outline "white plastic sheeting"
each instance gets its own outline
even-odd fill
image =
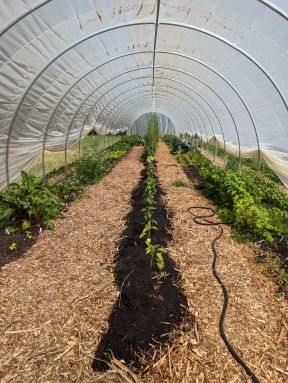
[[[175,133],[175,129],[173,124],[171,120],[164,115],[157,113],[156,112],[158,123],[160,137],[166,134],[173,134]],[[131,129],[130,128],[130,133],[133,134],[141,135],[143,131],[145,131],[146,130],[152,115],[150,112],[139,117],[134,123]]]
[[[154,110],[173,122],[176,133],[189,132],[208,140],[214,137],[233,154],[244,156],[260,151],[267,163],[288,187],[288,74],[287,70],[288,34],[288,0],[162,0],[0,0],[0,190],[18,178],[21,169],[29,169],[34,159],[44,150],[62,150],[74,144],[96,126],[103,130],[132,128],[136,120],[144,114]]]

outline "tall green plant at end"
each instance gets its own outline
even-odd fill
[[[156,152],[159,135],[159,122],[157,117],[156,114],[152,114],[152,116],[149,122],[148,128],[146,134],[144,138],[145,143],[144,154],[146,158],[150,156],[154,156],[155,152]]]

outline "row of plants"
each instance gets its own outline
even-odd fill
[[[141,210],[145,222],[144,227],[139,237],[145,239],[145,253],[151,257],[151,267],[153,267],[153,263],[155,259],[157,267],[160,272],[164,269],[165,266],[163,254],[167,251],[157,243],[154,242],[152,232],[158,229],[158,224],[155,218],[155,212],[157,203],[156,198],[158,192],[157,183],[155,154],[156,152],[159,132],[158,125],[158,119],[154,114],[150,120],[146,134],[144,138],[145,142],[144,153],[144,160],[146,171],[146,178],[144,182],[145,189],[143,195],[143,207]]]
[[[209,160],[198,151],[184,153],[176,153],[179,163],[186,168],[189,176],[189,169],[196,169],[201,179],[195,186],[200,185],[201,191],[206,196],[213,201],[217,208],[217,212],[223,222],[231,225],[236,239],[242,241],[255,241],[261,245],[255,249],[255,262],[262,262],[267,272],[279,286],[279,290],[288,294],[288,270],[287,261],[288,239],[288,200],[286,194],[270,179],[248,168],[241,169],[233,168],[224,169],[213,165]]]
[[[170,134],[163,137],[164,142],[168,145],[173,153],[180,152],[178,151],[186,152],[190,150],[196,150],[201,147],[205,150],[209,151],[210,153],[224,160],[225,160],[225,167],[232,169],[239,168],[239,158],[229,153],[222,148],[218,145],[214,143],[208,143],[203,141],[197,137],[192,137],[185,135],[182,136],[183,139]],[[260,173],[264,176],[268,178],[278,184],[283,184],[279,178],[266,163],[264,159],[260,157]],[[258,163],[258,156],[253,156],[255,157],[241,158],[240,162],[243,169],[247,168],[254,171],[258,173],[259,164]]]
[[[73,163],[73,169],[64,181],[55,183],[51,185],[44,183],[41,178],[34,176],[23,171],[21,173],[21,181],[10,185],[8,189],[0,194],[0,228],[7,234],[12,234],[21,229],[29,236],[29,229],[34,225],[48,229],[54,228],[54,219],[60,216],[66,204],[73,201],[82,195],[84,185],[93,184],[105,175],[112,168],[114,164],[128,152],[132,146],[141,144],[141,136],[125,136],[119,141],[102,152],[94,151],[85,154]]]
[[[163,140],[169,147],[172,153],[180,152],[186,152],[192,149],[192,145],[187,142],[182,141],[181,139],[174,135],[170,134],[167,134],[163,136]]]
[[[239,167],[239,158],[229,153],[225,152],[223,148],[217,148],[217,155],[219,158],[226,159],[226,168],[234,169]],[[260,159],[260,171],[262,175],[273,181],[278,184],[281,184],[281,181],[275,173],[271,170],[263,159]],[[248,158],[241,158],[241,166],[243,169],[247,168],[256,172],[258,172],[258,158],[254,157],[250,157]],[[206,144],[207,149],[213,154],[215,153],[215,145],[211,144]]]
[[[196,166],[199,168],[201,177],[205,180],[203,191],[208,197],[214,201],[218,208],[218,213],[223,220],[239,231],[244,233],[253,239],[262,239],[269,243],[274,243],[282,238],[288,238],[288,200],[284,192],[272,181],[248,169],[242,169],[241,172],[238,168],[230,169],[225,169],[215,166],[199,152],[190,152],[176,155],[182,163],[191,166]]]

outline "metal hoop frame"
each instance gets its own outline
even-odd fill
[[[9,184],[9,153],[12,129],[23,102],[30,90],[37,80],[46,70],[51,65],[59,58],[71,49],[84,42],[89,39],[110,31],[122,28],[141,25],[155,25],[154,49],[153,56],[153,82],[154,80],[155,60],[158,28],[162,25],[178,27],[199,32],[218,40],[243,55],[257,67],[266,77],[276,90],[282,101],[287,111],[288,111],[288,106],[284,97],[279,87],[267,71],[249,54],[244,50],[236,46],[224,38],[202,28],[182,23],[170,22],[159,22],[160,0],[157,0],[156,21],[154,22],[138,22],[121,24],[108,28],[102,30],[87,36],[74,43],[62,51],[42,68],[40,72],[35,76],[22,96],[16,108],[11,120],[8,130],[8,137],[6,145],[6,176],[8,186]],[[0,36],[7,32],[11,28],[33,12],[48,4],[52,0],[48,0],[25,12],[8,25],[1,30]],[[258,0],[259,2],[287,20],[287,14],[266,0]]]

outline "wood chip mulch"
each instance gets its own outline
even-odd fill
[[[161,184],[166,193],[164,200],[172,214],[173,238],[169,250],[181,273],[184,292],[188,299],[191,312],[196,318],[195,327],[190,332],[176,333],[172,344],[162,348],[161,356],[148,371],[143,382],[150,383],[162,382],[167,383],[229,383],[252,382],[230,355],[219,336],[218,323],[223,300],[221,290],[211,272],[212,253],[211,242],[218,231],[214,228],[195,224],[186,209],[194,205],[213,207],[196,189],[172,186],[174,180],[189,181],[164,143],[160,143],[157,155],[159,178]],[[224,235],[218,243],[219,260],[217,266],[220,275],[228,290],[229,296],[229,307],[225,325],[227,336],[239,354],[250,367],[262,383],[283,383],[288,381],[288,305],[284,298],[275,296],[275,287],[271,281],[263,275],[253,262],[253,250],[246,244],[237,244],[232,240],[229,228],[224,226]],[[157,372],[158,380],[154,378]]]
[[[0,274],[0,383],[28,383],[97,382],[100,375],[93,372],[91,366],[94,353],[101,336],[107,326],[107,320],[118,293],[114,285],[113,268],[113,259],[117,246],[125,225],[125,217],[132,207],[130,201],[131,193],[140,178],[141,167],[140,158],[143,148],[135,147],[112,171],[97,184],[88,187],[84,198],[73,205],[66,215],[65,219],[59,219],[54,230],[42,232],[37,242],[26,254],[24,258],[4,266]],[[105,382],[120,382],[112,370],[112,380],[108,377]]]

